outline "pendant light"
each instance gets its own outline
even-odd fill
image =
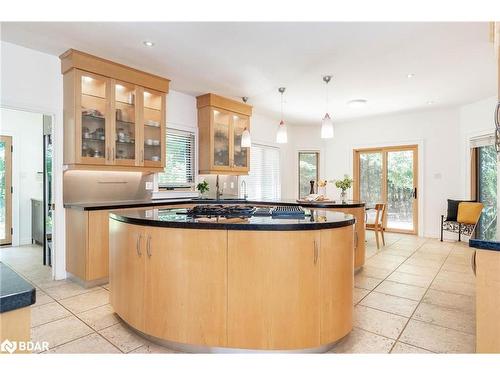
[[[280,92],[281,96],[281,118],[276,136],[276,142],[279,144],[286,144],[287,142],[287,131],[285,123],[283,119],[283,94],[285,91],[285,87],[281,87],[277,90]]]
[[[242,134],[241,141],[241,147],[244,148],[250,148],[251,146],[251,136],[249,131],[247,127],[246,126]],[[242,101],[245,103],[247,102],[248,98],[249,97],[242,97]]]
[[[322,121],[321,132],[321,138],[324,139],[333,138],[334,136],[334,129],[333,122],[328,112],[328,84],[330,81],[332,77],[331,75],[327,75],[323,76],[323,78],[324,83],[325,81],[326,87],[326,113]]]

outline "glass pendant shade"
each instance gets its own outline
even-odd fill
[[[241,147],[246,148],[247,148],[251,147],[251,136],[249,130],[246,128],[245,128],[242,134],[241,141]]]
[[[321,138],[324,139],[333,138],[334,136],[334,129],[333,122],[331,118],[327,112],[322,121],[321,132]]]
[[[281,121],[276,135],[276,142],[279,144],[283,144],[287,143],[287,130],[284,121]]]

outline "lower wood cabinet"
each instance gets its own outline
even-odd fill
[[[303,231],[239,231],[184,229],[133,225],[110,219],[110,301],[117,314],[133,327],[148,335],[172,342],[211,347],[223,347],[245,349],[294,350],[320,347],[335,342],[349,333],[352,328],[353,299],[353,226],[332,229]]]
[[[302,347],[320,347],[319,305],[320,283],[320,267],[319,263],[320,239],[319,231],[268,232],[264,231],[228,231],[228,343],[229,347],[270,349],[275,348],[287,349]]]
[[[154,336],[181,343],[195,343],[208,346],[224,346],[226,342],[227,284],[226,272],[227,256],[227,236],[225,231],[217,230],[197,230],[166,228],[146,228],[145,235],[146,251],[144,301],[145,333]]]
[[[134,225],[125,224],[112,220],[109,227],[111,233],[110,246],[113,250],[110,255],[110,272],[109,276],[111,292],[110,295],[110,301],[116,313],[122,317],[126,317],[126,321],[138,330],[144,330],[144,304],[130,301],[142,301],[145,287],[145,265],[146,257],[144,242],[146,234],[143,227]]]
[[[500,310],[500,252],[488,250],[476,250],[475,259],[476,283],[476,353],[500,353],[500,320],[499,316]]]
[[[144,227],[110,220],[110,229],[112,233],[110,247],[110,271],[111,303],[116,313],[130,325],[146,334],[164,339],[181,343],[192,343],[209,346],[224,346],[226,342],[227,281],[226,276],[227,250],[227,239],[225,231],[211,230],[188,230],[164,228]]]
[[[109,233],[108,229],[109,211],[105,210],[93,211],[87,211],[72,209],[66,209],[66,271],[88,286],[107,283],[108,279],[109,266],[108,261],[108,251]]]

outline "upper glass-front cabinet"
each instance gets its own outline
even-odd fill
[[[80,97],[78,98],[80,102],[80,110],[81,132],[79,136],[80,144],[80,156],[87,164],[104,164],[109,155],[106,140],[107,132],[109,128],[109,119],[108,115],[109,107],[109,82],[106,78],[88,74],[79,74],[80,88]]]
[[[250,130],[250,118],[252,111],[252,107],[247,104],[213,94],[207,94],[197,97],[199,138],[198,157],[199,174],[226,174],[241,175],[248,174],[249,168],[250,148],[241,147],[242,134],[245,129]]]
[[[64,164],[70,169],[86,169],[155,172],[163,170],[165,163],[165,153],[166,95],[169,89],[169,80],[72,49],[60,56],[63,79]]]
[[[164,96],[160,93],[145,89],[143,93],[143,151],[141,154],[141,162],[148,166],[160,166],[164,164],[165,154],[165,128],[163,124],[164,112]]]
[[[249,127],[249,120],[247,116],[239,115],[233,115],[233,124],[232,128],[233,138],[233,148],[232,167],[238,169],[240,168],[244,170],[248,170],[249,160],[249,149],[245,147],[241,147],[241,143],[243,131]]]
[[[120,165],[136,165],[136,138],[137,134],[136,127],[136,101],[137,93],[136,86],[121,82],[115,82],[114,89],[115,126],[114,127],[115,139],[111,149],[114,163]]]
[[[230,167],[230,137],[231,115],[223,110],[212,110],[213,116],[213,163],[214,167],[221,169]]]

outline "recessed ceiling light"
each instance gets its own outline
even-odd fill
[[[143,41],[143,44],[148,47],[152,47],[154,46],[154,42],[150,41]]]
[[[434,104],[434,101],[427,101],[427,104],[430,105]]]
[[[367,100],[363,99],[355,99],[357,100],[352,100],[347,103],[350,108],[361,108],[367,105]]]
[[[407,75],[407,79],[408,77],[410,79],[415,77],[415,74],[413,73],[408,73]]]

